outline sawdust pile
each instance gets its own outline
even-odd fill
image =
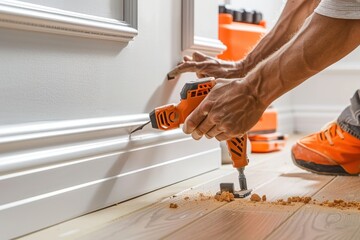
[[[233,193],[231,193],[227,191],[223,191],[220,195],[215,195],[214,199],[221,202],[225,201],[227,202],[234,201],[234,197]]]
[[[269,206],[274,205],[290,206],[294,206],[296,203],[309,204],[326,207],[339,209],[343,210],[348,209],[355,209],[360,210],[360,201],[346,201],[341,199],[318,201],[307,196],[293,196],[286,199],[278,199],[274,201],[267,201],[267,196],[265,195],[260,196],[259,194],[253,193],[248,201],[246,198],[242,199],[238,202],[245,203],[250,203],[255,204],[254,207],[258,204],[268,204]],[[218,194],[214,196],[210,194],[211,195],[206,195],[202,193],[199,193],[195,196],[184,196],[183,198],[184,202],[197,202],[197,203],[210,200],[222,202],[230,202],[235,200],[233,193],[225,191],[218,195]],[[170,203],[169,208],[179,208],[179,205],[176,203]]]
[[[195,196],[192,196],[191,198],[188,196],[184,196],[183,199],[186,202],[200,202],[202,201],[213,200],[217,198],[212,195],[206,195],[203,193],[199,193]],[[228,193],[226,196],[222,196],[223,201],[232,201],[234,200],[234,196],[232,193]],[[179,204],[175,203],[170,203],[169,208],[178,208],[180,207]],[[177,197],[175,194],[174,196],[170,197],[170,199],[173,199]],[[231,196],[232,194],[232,198]]]
[[[291,205],[293,203],[301,203],[308,204],[313,199],[310,197],[305,197],[296,196],[292,197],[288,197],[288,199],[286,200],[282,199],[278,199],[277,201],[270,203],[277,205]],[[313,200],[313,203],[315,203],[315,200]]]
[[[269,202],[270,204],[275,205],[285,205],[283,206],[289,205],[293,206],[295,202],[296,203],[310,204],[327,207],[341,209],[343,210],[348,209],[355,209],[360,210],[360,202],[358,201],[347,201],[340,199],[336,199],[332,201],[328,200],[322,201],[318,201],[315,199],[311,199],[313,198],[305,196],[303,197],[298,196],[294,196],[292,197],[288,197],[287,200],[283,199],[279,199],[275,201]],[[251,198],[250,199],[251,202],[260,202],[260,196],[257,194],[252,194]],[[266,195],[263,195],[262,200],[266,202]]]
[[[197,200],[204,201],[208,200],[213,199],[213,196],[209,195],[206,195],[202,193],[199,193],[198,196]]]
[[[333,201],[329,201],[327,200],[320,203],[318,204],[321,206],[325,206],[335,208],[343,209],[358,208],[356,209],[360,210],[360,202],[356,201],[345,201],[341,199],[336,199]]]

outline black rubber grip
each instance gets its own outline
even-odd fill
[[[156,118],[155,110],[153,110],[149,115],[152,127],[156,129],[158,129],[158,126]]]

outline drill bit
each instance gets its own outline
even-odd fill
[[[238,172],[239,172],[239,176],[238,178],[239,180],[240,190],[247,190],[247,183],[246,178],[244,172],[244,167],[240,168],[237,168]]]
[[[130,135],[139,130],[143,129],[146,125],[150,123],[152,121],[149,121],[144,124],[138,127],[137,128],[130,132]]]

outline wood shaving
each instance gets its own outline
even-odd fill
[[[262,199],[262,200],[264,203],[267,199],[266,195],[263,195],[261,199]]]
[[[257,194],[255,193],[251,195],[250,200],[254,202],[259,202],[263,199]]]
[[[170,203],[169,208],[178,208],[178,204],[174,203]]]
[[[225,191],[223,192],[219,195],[220,194],[215,195],[214,199],[221,202],[225,201],[227,202],[234,201],[234,197],[233,193],[227,192],[229,191]]]

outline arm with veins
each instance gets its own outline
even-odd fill
[[[320,1],[318,0],[304,0],[300,1],[288,0],[277,22],[270,32],[263,37],[262,39],[255,47],[247,56],[243,61],[239,61],[240,67],[246,74],[252,69],[260,62],[266,58],[281,47],[290,40],[292,36],[296,33],[304,22],[307,17],[311,14],[318,5]],[[243,77],[242,75],[237,77]]]
[[[243,77],[260,62],[284,45],[298,30],[301,26],[306,18],[311,14],[318,4],[320,0],[288,0],[275,26],[260,41],[252,51],[248,54],[246,58],[236,62],[230,61],[226,61],[207,56],[197,52],[193,54],[192,58],[186,56],[183,63],[174,68],[168,75],[173,77],[182,73],[189,72],[196,72],[199,78],[210,76],[217,78],[232,78]]]
[[[336,19],[313,13],[307,20],[295,36],[277,51],[260,63],[243,79],[218,79],[216,85],[209,94],[184,122],[184,133],[192,133],[193,139],[198,139],[205,135],[209,138],[215,137],[221,141],[243,134],[249,130],[258,120],[267,107],[277,98],[303,82],[309,78],[342,58],[359,46],[360,42],[360,20]]]
[[[298,33],[285,45],[262,63],[250,72],[245,81],[250,85],[254,93],[262,104],[266,106],[277,98],[309,78],[342,58],[359,46],[360,42],[360,20],[337,19],[328,17],[313,13],[305,23]]]

